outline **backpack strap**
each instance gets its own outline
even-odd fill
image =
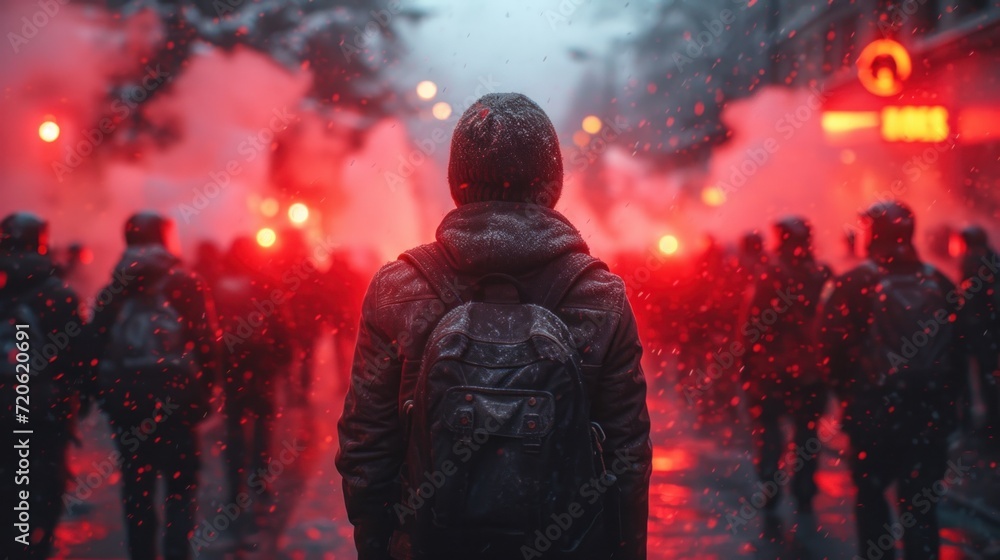
[[[400,259],[408,262],[417,268],[420,273],[429,283],[434,291],[448,307],[455,307],[464,302],[453,280],[454,275],[450,274],[451,269],[441,248],[437,243],[429,243],[409,250],[400,255]]]
[[[608,270],[607,265],[589,254],[578,252],[572,252],[564,255],[549,265],[540,276],[537,281],[541,290],[547,290],[539,303],[547,309],[554,310],[562,301],[584,274],[594,269]]]

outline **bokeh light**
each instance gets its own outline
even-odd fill
[[[291,222],[295,224],[301,224],[307,221],[309,217],[309,209],[304,203],[293,203],[288,210],[288,216]]]
[[[260,229],[257,233],[256,238],[257,243],[262,247],[267,248],[273,246],[277,239],[276,233],[273,229],[265,227]]]
[[[704,204],[714,207],[720,206],[726,202],[726,194],[719,186],[709,186],[702,189],[701,197]]]
[[[433,116],[439,120],[446,120],[451,116],[452,112],[452,108],[448,103],[444,102],[437,102],[432,108],[432,112]]]
[[[41,140],[51,143],[58,139],[60,135],[60,127],[53,121],[49,120],[44,122],[39,126],[38,133]]]
[[[593,115],[589,115],[583,119],[582,124],[582,129],[586,132],[590,134],[596,134],[601,130],[602,126],[602,122],[598,117]]]
[[[437,87],[435,83],[428,80],[419,82],[416,89],[417,96],[425,100],[429,100],[435,97],[437,93]]]
[[[676,254],[680,247],[679,241],[676,236],[668,234],[661,237],[658,245],[659,249],[663,254],[668,255]]]
[[[267,217],[271,217],[276,216],[279,210],[279,204],[277,200],[273,198],[266,198],[261,202],[260,209],[261,214]]]

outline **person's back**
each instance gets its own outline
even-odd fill
[[[128,534],[128,549],[133,558],[155,558],[158,536],[154,501],[158,473],[163,475],[167,485],[166,528],[163,556],[168,559],[187,559],[191,553],[187,540],[194,527],[198,471],[200,463],[195,427],[209,414],[212,387],[217,375],[219,357],[216,339],[216,317],[206,287],[197,277],[181,268],[179,259],[169,251],[172,224],[166,218],[146,212],[131,216],[125,227],[126,249],[103,293],[109,296],[97,300],[90,329],[97,366],[96,381],[97,400],[108,415],[122,459],[123,498]]]
[[[747,324],[751,326],[744,335],[749,354],[746,363],[755,388],[778,397],[787,392],[790,385],[803,386],[818,382],[819,372],[814,337],[816,315],[823,289],[832,276],[830,268],[814,259],[811,244],[811,226],[802,218],[786,218],[774,224],[777,241],[776,255],[762,266],[756,279],[748,312]]]
[[[255,251],[255,245],[250,238],[240,237],[235,240],[226,255],[225,263],[218,274],[213,293],[213,299],[222,331],[222,347],[226,365],[231,370],[260,371],[261,375],[250,378],[231,379],[228,374],[224,386],[227,397],[252,399],[273,397],[275,390],[273,384],[276,373],[288,366],[292,358],[291,318],[284,304],[288,293],[275,287],[265,275],[258,273],[261,262]]]
[[[831,274],[828,268],[813,257],[811,225],[803,218],[789,217],[776,222],[774,229],[776,238],[775,257],[759,267],[748,312],[743,342],[748,351],[742,374],[751,404],[760,410],[754,417],[754,434],[758,452],[758,475],[765,484],[773,481],[779,471],[779,462],[786,448],[780,418],[790,415],[794,428],[793,442],[804,457],[801,466],[795,469],[791,487],[799,513],[810,513],[817,486],[814,479],[818,464],[816,457],[819,448],[810,442],[817,441],[819,420],[825,408],[827,393],[820,379],[820,368],[813,332],[821,293]],[[768,496],[765,508],[770,513],[777,504],[782,485],[777,485],[775,494]]]
[[[645,558],[646,530],[651,453],[640,343],[622,281],[589,256],[587,246],[573,226],[553,208],[561,190],[562,170],[556,135],[543,110],[522,95],[493,93],[479,100],[461,117],[453,139],[448,179],[458,208],[447,215],[438,228],[437,241],[383,267],[374,278],[365,297],[349,392],[339,427],[341,447],[336,464],[344,478],[345,497],[360,559],[441,557],[444,552],[487,558],[501,556],[602,558],[616,548],[616,558]],[[504,505],[505,496],[488,492],[494,481],[472,481],[464,492],[470,501],[446,505],[422,484],[406,495],[401,485],[413,487],[417,481],[400,479],[401,466],[419,459],[406,452],[409,438],[427,436],[409,422],[407,403],[414,400],[417,379],[424,379],[424,349],[443,314],[472,299],[488,274],[525,288],[520,298],[536,303],[554,300],[563,286],[567,293],[549,308],[568,329],[573,351],[579,353],[584,403],[590,401],[589,419],[604,431],[599,450],[608,475],[584,488],[538,488],[538,495],[578,494],[567,510],[550,518],[532,519],[531,514],[543,509],[524,507],[523,525],[508,536],[510,550],[503,552],[489,546],[497,541],[439,542],[414,523],[430,510],[443,510],[455,519],[463,511],[483,511]],[[572,527],[584,508],[603,505],[604,517],[587,518],[592,527]],[[523,436],[531,443],[530,432],[545,414],[526,411]],[[563,555],[559,550],[567,533],[578,535],[578,548]],[[436,488],[453,485],[446,471],[430,473]],[[534,480],[533,473],[510,472],[508,478]],[[490,337],[464,338],[473,348]],[[497,332],[515,330],[517,325],[497,324]],[[494,356],[489,361],[509,363],[510,356]],[[459,363],[474,361],[474,356],[461,356]],[[469,521],[467,535],[478,529]],[[531,398],[521,405],[536,406]]]
[[[17,212],[0,222],[0,354],[4,362],[0,378],[0,393],[9,396],[0,407],[0,427],[5,435],[1,438],[5,448],[30,453],[30,476],[15,476],[13,460],[0,465],[0,501],[18,507],[25,500],[31,513],[32,534],[6,522],[0,533],[4,540],[4,550],[16,557],[47,558],[51,550],[56,524],[63,507],[62,495],[69,475],[66,453],[68,444],[74,437],[83,369],[79,355],[81,328],[77,296],[57,277],[57,268],[49,256],[46,245],[47,223],[30,214]],[[21,497],[27,491],[28,499]]]
[[[900,513],[910,520],[902,534],[906,558],[937,558],[939,541],[935,502],[921,506],[919,492],[936,485],[944,475],[947,452],[946,438],[955,426],[955,399],[961,385],[959,360],[954,350],[959,333],[955,320],[959,298],[953,284],[941,273],[920,261],[913,245],[914,218],[911,210],[898,202],[878,203],[866,212],[869,260],[836,279],[836,288],[822,307],[820,334],[831,386],[845,405],[841,425],[851,440],[850,467],[858,489],[856,508],[860,554],[867,554],[871,542],[877,542],[891,522],[885,490],[896,481]],[[893,558],[892,548],[885,555]]]
[[[255,497],[239,519],[234,521],[232,531],[239,540],[265,529],[272,495],[266,487],[251,487],[252,473],[265,472],[271,459],[271,446],[277,410],[277,387],[286,378],[292,357],[290,323],[283,305],[283,292],[274,288],[258,273],[260,260],[252,239],[240,237],[235,240],[226,255],[225,265],[218,274],[213,295],[222,334],[224,372],[222,386],[225,397],[223,409],[226,423],[226,442],[224,453],[227,469],[229,499],[231,503],[240,503],[241,494]]]

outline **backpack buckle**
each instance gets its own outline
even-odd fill
[[[541,423],[541,416],[538,414],[524,414],[523,420],[522,429],[526,436],[523,446],[526,453],[537,454],[541,452],[541,435],[543,427]]]
[[[471,407],[461,407],[456,410],[456,419],[458,424],[459,436],[460,441],[467,444],[471,443],[475,425],[474,416],[474,409]]]

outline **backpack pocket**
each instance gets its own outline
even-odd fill
[[[555,404],[551,393],[541,391],[458,386],[448,390],[441,404],[440,421],[434,424],[432,460],[437,469],[427,477],[432,484],[438,483],[432,509],[435,525],[452,528],[473,527],[485,532],[520,534],[540,517],[542,488],[547,475],[542,466],[548,463],[543,456],[549,451],[546,439],[552,431],[555,420]]]

